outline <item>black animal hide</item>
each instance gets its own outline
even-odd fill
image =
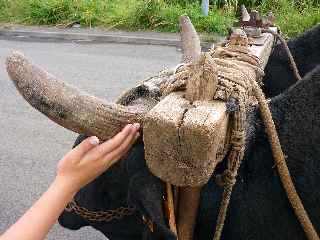
[[[254,109],[249,113],[250,121],[250,127],[248,131],[248,137],[245,156],[238,176],[238,180],[233,192],[230,207],[223,234],[223,239],[305,239],[304,233],[291,208],[277,172],[259,113],[259,109]],[[280,139],[289,169],[298,192],[308,213],[318,232],[320,231],[320,207],[317,203],[320,199],[320,193],[317,189],[317,185],[320,181],[320,106],[320,65],[315,70],[286,92],[271,101],[270,106],[278,131]],[[221,189],[211,180],[202,191],[202,200],[196,233],[199,239],[212,239],[221,193]],[[221,172],[224,167],[220,166],[216,172]]]
[[[264,85],[263,89],[267,97],[270,98],[277,95],[281,93],[297,81],[289,64],[289,60],[287,54],[284,49],[283,45],[277,44],[274,49],[270,57],[267,65],[265,70]],[[320,63],[320,23],[314,27],[296,38],[289,40],[288,43],[289,48],[294,58],[298,68],[302,77],[313,69]]]

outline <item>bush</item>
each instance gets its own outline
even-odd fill
[[[166,24],[162,15],[161,12],[164,6],[164,2],[160,0],[147,0],[143,1],[138,1],[133,9],[130,14],[130,20],[129,24],[132,28],[149,29],[153,30],[162,25]]]
[[[28,24],[43,24],[48,25],[65,24],[74,21],[80,21],[82,26],[103,26],[109,28],[119,28],[129,30],[134,30],[147,29],[151,30],[175,32],[179,31],[178,20],[180,15],[187,14],[191,19],[197,31],[201,32],[221,34],[226,34],[229,28],[235,20],[237,8],[242,4],[255,8],[265,13],[272,10],[277,18],[277,23],[286,35],[291,37],[320,22],[320,12],[319,4],[320,0],[280,0],[276,1],[272,0],[211,0],[209,16],[206,17],[201,13],[200,0],[0,0],[0,21]]]
[[[26,6],[28,9],[28,16],[30,21],[36,24],[47,24],[47,25],[65,21],[70,18],[69,17],[71,7],[69,1],[64,1],[54,0],[48,1],[34,0],[30,0],[28,4]]]

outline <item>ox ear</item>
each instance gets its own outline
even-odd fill
[[[135,206],[140,216],[143,216],[144,228],[143,239],[159,239],[173,240],[177,239],[167,226],[163,212],[163,197],[165,194],[165,185],[160,179],[151,174],[146,164],[144,156],[144,146],[143,142],[138,141],[135,147],[130,151],[125,163],[129,179],[128,194],[128,204]],[[152,225],[153,229],[150,229],[150,222]]]
[[[137,172],[130,180],[128,196],[128,200],[130,205],[134,205],[137,209],[144,220],[145,229],[144,230],[144,239],[157,239],[176,240],[176,237],[174,233],[170,231],[165,221],[165,217],[163,211],[164,183],[158,178],[151,174],[149,170],[145,166],[145,168]]]
[[[64,210],[58,219],[59,224],[63,227],[72,230],[78,230],[83,227],[88,226],[89,226],[88,222],[86,222],[83,218],[72,212],[68,212],[65,210]]]

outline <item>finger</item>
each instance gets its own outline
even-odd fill
[[[117,161],[125,156],[133,146],[137,140],[140,136],[139,132],[138,134],[137,132],[133,140],[132,141],[123,152],[121,152],[116,156],[109,160],[106,159],[105,161],[109,161],[110,166],[117,162]]]
[[[140,127],[140,124],[136,123],[135,123],[131,125],[129,130],[128,131],[126,135],[120,133],[113,138],[107,143],[109,146],[109,152],[111,152],[117,148],[121,145],[122,145],[125,140],[126,140],[128,136],[135,136],[135,135],[138,131]]]
[[[109,167],[110,166],[116,162],[130,150],[132,146],[139,137],[140,135],[139,133],[135,133],[130,136],[117,148],[113,151],[108,154],[103,160],[104,164],[105,165]]]
[[[69,153],[74,156],[81,157],[85,155],[87,153],[94,148],[99,145],[99,140],[96,136],[92,136],[84,140],[76,147]]]
[[[137,132],[139,128],[139,124],[128,124],[123,130],[111,139],[98,146],[98,147],[94,149],[90,152],[88,153],[88,157],[97,159],[119,147],[125,140],[127,137]]]

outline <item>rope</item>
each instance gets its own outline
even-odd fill
[[[232,87],[232,91],[238,93],[231,96],[238,101],[239,107],[233,114],[232,119],[232,127],[231,150],[228,159],[228,165],[227,169],[217,180],[225,184],[218,216],[216,229],[213,240],[219,240],[221,236],[233,187],[236,182],[237,173],[244,155],[246,111],[247,98],[251,91],[258,101],[261,111],[261,115],[265,125],[267,134],[282,183],[286,191],[287,195],[296,215],[302,226],[308,239],[315,240],[319,238],[306,212],[293,184],[285,159],[270,111],[263,93],[256,79],[261,79],[262,75],[257,66],[253,61],[248,61],[246,57],[240,56],[245,53],[239,51],[237,55],[233,49],[230,54],[228,48],[223,48],[215,51],[212,57],[218,57],[215,62],[220,66],[229,65],[230,68],[227,70],[222,67],[220,72],[221,80],[230,80],[229,76],[230,74],[234,77],[233,82],[237,84]],[[243,76],[245,66],[255,70],[256,78],[253,73]],[[251,58],[250,54],[245,54]],[[224,59],[229,57],[229,61]]]
[[[302,80],[302,78],[300,74],[294,59],[288,46],[286,41],[285,40],[280,34],[273,31],[269,29],[262,29],[262,32],[269,33],[275,36],[275,38],[279,39],[279,40],[284,47],[287,55],[288,55],[291,68],[292,68],[295,77],[298,81]]]
[[[228,158],[227,168],[222,175],[217,176],[217,182],[224,186],[224,189],[218,215],[215,233],[213,240],[220,240],[228,208],[230,201],[233,188],[236,182],[237,173],[244,155],[245,146],[246,112],[246,106],[252,90],[251,81],[256,82],[256,79],[260,80],[263,76],[263,72],[260,68],[260,63],[258,59],[247,51],[243,51],[243,47],[239,47],[239,52],[237,47],[225,47],[216,49],[212,54],[214,58],[215,62],[218,66],[219,71],[218,75],[220,79],[218,90],[215,98],[226,101],[232,98],[236,100],[238,107],[230,116],[231,126],[231,137],[230,141],[231,149]]]
[[[265,125],[266,125],[266,130],[278,171],[283,185],[287,194],[288,198],[297,217],[304,230],[306,235],[309,240],[319,240],[319,237],[306,212],[299,196],[295,188],[288,168],[286,164],[285,159],[280,143],[272,117],[271,113],[268,106],[267,102],[261,89],[253,82],[255,96],[260,106],[261,115]]]

